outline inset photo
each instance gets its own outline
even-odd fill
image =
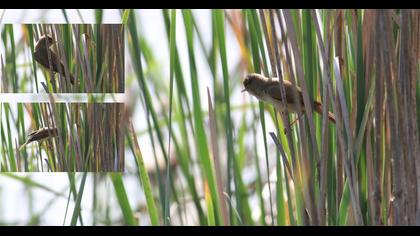
[[[122,24],[5,24],[0,26],[1,36],[0,50],[1,68],[1,92],[6,93],[124,93],[125,82],[124,65],[124,28]]]
[[[124,129],[122,120],[124,103],[19,103],[9,104],[4,102],[1,106],[1,122],[0,171],[5,172],[123,172],[125,163],[124,152]]]

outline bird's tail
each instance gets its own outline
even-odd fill
[[[21,146],[20,144],[19,151],[20,151],[29,143],[27,142],[23,143]]]
[[[74,77],[70,74],[69,75],[69,79],[71,84],[74,85],[75,81]],[[63,78],[64,77],[66,81],[67,79],[65,78],[67,78],[65,74],[61,74]]]
[[[314,110],[321,115],[322,115],[323,111],[322,108],[322,104],[319,102],[315,101],[314,104]],[[335,119],[335,115],[333,113],[329,112],[328,113],[328,119],[335,124],[336,123]]]
[[[67,78],[65,71],[64,65],[62,63],[61,66],[61,71],[56,71],[60,74],[61,74],[62,77],[66,77]],[[74,77],[73,76],[70,72],[69,70],[69,79],[71,84],[74,85],[75,81]]]
[[[71,84],[74,85],[75,81],[74,77],[70,74],[69,76]]]

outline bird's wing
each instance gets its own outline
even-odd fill
[[[51,69],[55,72],[64,74],[64,68],[63,64],[60,59],[53,51],[49,49],[45,50],[46,49],[39,49],[41,50],[36,50],[34,53],[34,57],[36,61],[49,70]],[[52,65],[50,68],[50,60],[51,59]]]
[[[65,75],[65,68],[63,63],[59,57],[52,50],[48,49],[40,48],[42,49],[35,50],[34,55],[35,60],[48,70],[52,69],[52,71],[58,73],[62,75]],[[69,78],[71,83],[74,84],[75,79],[74,78],[71,74],[69,74]],[[51,59],[52,64],[51,68],[50,66],[50,61]],[[49,61],[48,54],[50,55],[50,60]]]
[[[31,136],[38,132],[38,130],[36,130],[32,131],[29,135],[28,133],[28,136]]]
[[[51,60],[52,60],[54,65],[53,68],[54,71],[62,75],[62,76],[66,76],[65,69],[65,67],[62,61],[58,58],[57,54],[56,54],[50,50],[51,54]],[[74,77],[70,74],[70,70],[68,67],[69,73],[69,77],[71,84],[74,84]]]
[[[42,128],[33,132],[27,136],[27,143],[29,143],[33,141],[41,140],[50,137],[52,137],[57,135],[57,128]]]
[[[34,53],[34,59],[40,64],[44,67],[49,69],[49,64],[48,59],[44,54],[42,51],[43,50],[35,50]]]
[[[281,101],[282,99],[280,92],[280,86],[279,81],[270,81],[268,87],[267,85],[266,91],[270,97],[271,96],[274,99]],[[289,90],[287,90],[286,86],[287,87],[293,86],[290,82],[285,80],[284,83],[286,91],[291,91],[290,92],[286,92],[286,100],[290,103],[295,100],[294,95],[289,88]],[[294,86],[296,92],[300,100],[300,102],[303,106],[303,97],[299,87]]]
[[[53,68],[52,66],[53,71],[58,72],[56,73],[64,74],[65,72],[64,66],[60,58],[51,50],[49,50],[51,54],[51,60],[53,64]]]

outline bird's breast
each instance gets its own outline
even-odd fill
[[[48,59],[41,50],[40,51],[39,49],[34,51],[34,56],[35,60],[43,66],[49,69],[49,66]]]

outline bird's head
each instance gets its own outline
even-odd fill
[[[248,73],[243,81],[244,88],[242,91],[242,92],[246,91],[258,97],[260,97],[261,94],[266,84],[266,80],[268,80],[263,76],[259,74],[253,73],[249,74]]]
[[[47,47],[48,44],[48,47],[56,43],[56,41],[49,35],[42,35],[39,39],[36,44],[37,47]]]

